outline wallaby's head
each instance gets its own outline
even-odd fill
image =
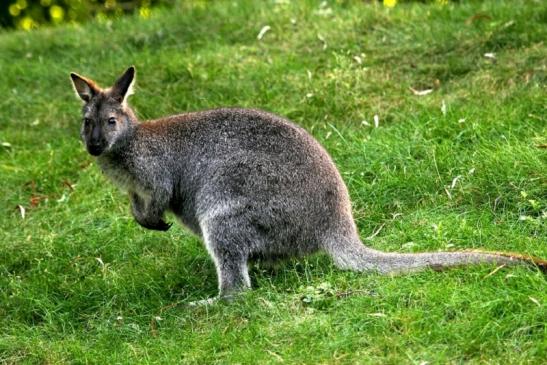
[[[135,76],[135,68],[131,65],[110,89],[102,89],[93,81],[74,73],[70,74],[76,92],[80,98],[84,101],[83,112],[83,118],[81,130],[81,136],[86,145],[88,151],[91,155],[98,156],[113,149],[117,142],[125,140],[124,138],[137,122],[136,118],[132,110],[127,106],[126,99],[131,93],[131,89]]]

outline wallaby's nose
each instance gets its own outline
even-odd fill
[[[103,151],[103,149],[101,145],[99,144],[91,144],[91,143],[87,145],[88,152],[92,155],[95,156],[99,156]]]

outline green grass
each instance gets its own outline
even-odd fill
[[[542,363],[547,357],[547,291],[545,275],[531,268],[500,269],[488,266],[422,273],[394,278],[338,271],[325,255],[291,261],[274,270],[255,267],[251,271],[254,290],[233,303],[189,309],[184,303],[216,295],[215,269],[200,241],[178,225],[166,233],[144,231],[130,217],[127,197],[104,178],[79,141],[80,104],[71,88],[68,73],[74,70],[107,86],[131,63],[138,67],[137,91],[130,101],[143,119],[185,111],[233,105],[263,108],[286,116],[310,131],[332,154],[350,190],[355,218],[363,238],[379,233],[365,243],[379,249],[403,252],[472,248],[515,251],[547,258],[547,165],[546,80],[547,5],[543,1],[460,2],[448,5],[407,3],[388,9],[358,1],[329,3],[217,2],[207,5],[178,5],[170,11],[156,10],[149,20],[135,17],[34,31],[0,32],[0,363],[56,364],[61,363],[336,363]],[[260,42],[256,36],[264,25],[272,26]],[[434,89],[426,96],[415,96],[410,90]],[[23,220],[17,205],[27,210]]]

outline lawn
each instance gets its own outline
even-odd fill
[[[542,363],[547,357],[547,280],[537,268],[500,268],[490,265],[393,277],[339,271],[323,254],[287,262],[275,268],[252,267],[253,290],[233,302],[193,308],[186,303],[216,295],[216,271],[200,240],[176,224],[166,233],[146,231],[131,218],[127,196],[106,180],[79,141],[80,105],[70,85],[69,72],[75,71],[108,86],[132,63],[138,68],[136,94],[129,99],[143,121],[174,113],[226,106],[258,107],[285,116],[308,130],[329,150],[349,188],[357,225],[365,244],[387,251],[410,252],[479,248],[519,252],[547,258],[547,128],[546,117],[547,2],[501,1],[397,4],[393,9],[360,1],[315,2],[259,1],[178,2],[172,10],[155,9],[147,18],[139,16],[21,32],[0,31],[0,364],[117,363],[266,363],[329,364]]]

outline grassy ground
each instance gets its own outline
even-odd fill
[[[80,103],[73,94],[67,73],[75,71],[108,84],[131,63],[138,67],[138,88],[131,100],[143,120],[182,111],[233,105],[264,108],[286,116],[308,129],[331,152],[351,192],[355,217],[365,243],[380,249],[403,252],[472,248],[517,251],[547,258],[547,129],[545,104],[547,13],[545,2],[507,0],[438,5],[405,4],[389,9],[360,2],[319,3],[289,2],[217,2],[212,5],[177,5],[174,10],[152,12],[150,19],[134,18],[32,31],[0,34],[0,363],[294,363],[541,363],[547,356],[547,296],[545,276],[533,268],[500,269],[490,266],[415,274],[393,278],[338,271],[324,255],[287,263],[275,270],[252,268],[253,291],[234,303],[188,309],[184,303],[216,294],[215,269],[200,242],[178,226],[165,233],[144,231],[130,217],[127,197],[106,181],[78,141]],[[265,25],[272,27],[259,41],[256,36]],[[417,96],[411,90],[433,90],[429,95]]]

